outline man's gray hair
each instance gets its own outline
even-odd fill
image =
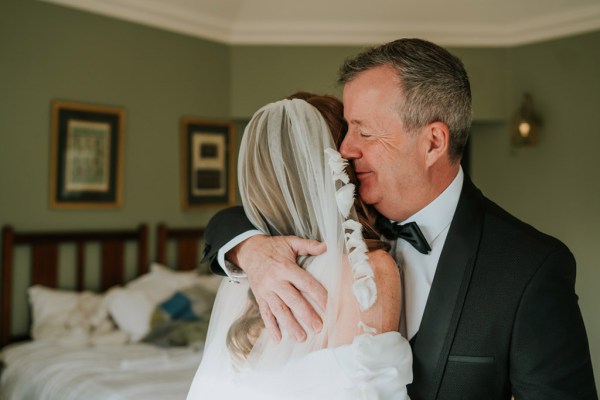
[[[449,156],[454,161],[459,161],[467,141],[472,119],[470,83],[463,62],[442,47],[421,39],[400,39],[386,44],[368,49],[354,57],[347,59],[339,70],[338,83],[345,84],[351,81],[360,73],[380,66],[390,66],[397,71],[398,84],[404,96],[404,102],[399,105],[399,113],[406,130],[413,131],[433,122],[442,122],[447,125],[450,131],[450,143]]]

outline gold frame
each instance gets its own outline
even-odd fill
[[[180,124],[181,136],[181,205],[184,210],[202,209],[235,205],[235,129],[233,121],[195,118],[191,117],[183,117]],[[204,135],[213,135],[220,136],[219,140],[225,148],[221,149],[215,145],[218,151],[223,150],[222,170],[216,170],[217,174],[224,172],[223,182],[217,189],[225,193],[220,195],[193,195],[192,159],[191,144],[193,134]]]
[[[125,111],[121,108],[60,101],[53,101],[52,106],[52,118],[50,164],[50,207],[57,209],[97,209],[116,208],[121,206],[122,202],[123,171],[124,159]],[[67,183],[67,176],[66,172],[68,145],[67,146],[68,127],[71,120],[80,123],[100,124],[104,130],[104,136],[108,136],[110,145],[106,149],[109,154],[104,156],[108,172],[104,172],[102,176],[106,181],[103,188],[72,190],[66,189]]]

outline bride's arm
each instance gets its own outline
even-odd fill
[[[349,379],[356,388],[357,393],[367,391],[374,394],[374,398],[383,399],[395,399],[408,400],[407,386],[412,380],[412,355],[409,342],[397,332],[402,308],[402,290],[400,273],[393,259],[384,250],[376,250],[368,254],[378,292],[378,297],[374,304],[360,315],[363,323],[375,329],[378,334],[370,335],[359,332],[349,346],[342,346],[334,348],[336,363],[342,368]],[[396,373],[389,373],[392,369]]]
[[[400,279],[400,273],[395,261],[388,253],[382,250],[376,250],[369,253],[369,260],[373,269],[375,282],[377,289],[377,299],[374,305],[367,310],[361,313],[361,320],[367,325],[376,329],[378,333],[393,331],[398,331],[402,306],[402,287]]]

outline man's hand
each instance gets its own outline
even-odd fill
[[[274,236],[256,235],[241,243],[227,253],[226,258],[244,270],[248,278],[249,285],[257,301],[263,321],[273,340],[277,342],[281,340],[281,330],[285,331],[298,340],[303,342],[306,338],[306,333],[298,321],[318,332],[323,327],[321,318],[302,293],[313,301],[321,310],[325,310],[327,299],[327,291],[312,275],[297,265],[296,258],[303,255],[319,255],[326,251],[326,245],[317,241],[303,239],[293,236]]]

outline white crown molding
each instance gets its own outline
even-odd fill
[[[421,37],[446,46],[462,46],[466,47],[481,46],[515,46],[579,34],[600,29],[600,3],[549,16],[535,17],[509,24],[432,24],[414,23],[401,25],[388,23],[356,24],[302,22],[296,23],[270,21],[247,23],[237,23],[204,15],[194,14],[182,9],[174,9],[165,2],[160,3],[147,0],[40,0],[47,2],[79,9],[196,37],[234,45],[368,45],[386,42],[401,37]]]
[[[46,2],[64,6],[145,25],[177,33],[220,42],[226,42],[226,38],[230,36],[230,25],[227,21],[196,14],[192,14],[183,10],[177,10],[163,4],[146,1],[134,0],[123,1],[119,0],[39,0]]]

